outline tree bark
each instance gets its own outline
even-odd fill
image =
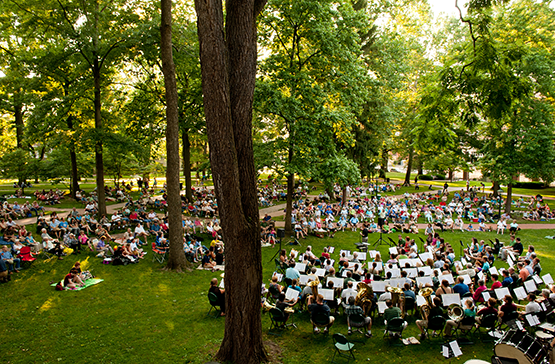
[[[414,152],[414,148],[411,144],[409,151],[409,156],[407,164],[407,168],[405,176],[404,185],[409,186],[411,185],[411,173],[413,162]]]
[[[508,214],[511,212],[512,204],[512,194],[513,184],[512,182],[507,185],[506,199],[505,204],[505,213]]]
[[[79,188],[78,178],[78,174],[77,159],[75,148],[75,143],[72,139],[70,142],[69,148],[71,168],[71,197],[76,200],[76,193]],[[72,116],[67,117],[67,125],[69,130],[73,130],[73,125]]]
[[[381,167],[379,171],[379,174],[380,178],[386,178],[386,174],[388,171],[388,158],[389,160],[388,153],[389,152],[388,150],[385,146],[382,150]]]
[[[292,218],[293,193],[294,191],[294,174],[291,173],[287,175],[287,182],[286,205],[285,226],[285,230],[287,234],[291,234],[293,229],[291,220]]]
[[[184,128],[182,132],[182,148],[183,168],[183,172],[185,179],[185,195],[188,201],[188,202],[192,202],[192,189],[191,170],[191,166],[190,159],[191,155],[190,150],[191,146],[188,132],[189,130],[188,128]]]
[[[94,16],[94,24],[93,45],[94,49],[93,54],[93,59],[92,70],[94,82],[94,115],[96,136],[95,151],[96,186],[97,188],[98,210],[98,218],[106,214],[106,204],[105,195],[103,153],[103,147],[102,136],[103,130],[101,111],[101,86],[100,82],[101,72],[101,66],[98,54],[97,54],[99,38],[98,30],[99,12],[99,6],[98,1],[95,1],[96,12]]]
[[[161,0],[161,50],[162,68],[164,76],[165,86],[166,112],[167,123],[166,130],[167,166],[166,173],[168,202],[169,242],[170,240],[169,258],[165,269],[174,270],[180,272],[188,268],[188,262],[186,259],[183,248],[183,235],[182,215],[179,182],[180,165],[179,140],[178,97],[172,47],[172,31],[171,27],[172,15],[172,0]]]
[[[500,190],[500,186],[499,182],[494,180],[493,182],[492,180],[492,185],[491,189],[493,192],[493,197],[497,197],[499,195],[498,192],[499,188]]]
[[[224,338],[216,356],[219,361],[254,364],[266,360],[267,356],[263,345],[260,312],[260,289],[262,278],[260,231],[257,201],[256,176],[254,165],[252,143],[252,102],[256,72],[256,17],[265,1],[255,0],[227,0],[226,5],[226,27],[224,32],[224,20],[221,0],[195,0],[200,48],[204,105],[213,178],[220,214],[223,236],[226,246],[226,263],[225,278],[226,320]]]
[[[16,139],[17,147],[18,149],[22,149],[24,144],[23,140],[24,136],[24,132],[23,105],[17,102],[16,102],[14,106],[14,112],[16,131]],[[16,98],[19,94],[19,92],[16,93],[18,94],[13,97]]]

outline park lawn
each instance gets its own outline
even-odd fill
[[[11,283],[0,286],[5,307],[1,335],[3,363],[69,363],[128,362],[132,363],[167,362],[204,363],[216,352],[223,335],[225,320],[206,316],[210,308],[206,295],[211,277],[219,277],[221,273],[195,270],[182,274],[160,271],[160,264],[153,262],[151,252],[139,264],[126,266],[105,265],[90,252],[61,260],[44,261],[41,257],[31,267],[15,275]],[[307,312],[293,317],[299,327],[279,337],[268,335],[270,321],[268,313],[262,316],[263,339],[280,348],[273,362],[300,364],[308,361],[325,362],[330,358],[333,343],[331,336],[313,335]],[[357,342],[355,356],[363,361],[367,358],[376,363],[426,363],[443,361],[438,343],[433,344],[428,340],[421,345],[399,348],[389,348],[383,339],[383,324],[376,318],[373,329],[374,337],[363,344]],[[79,292],[68,291],[58,292],[48,285],[50,281],[62,279],[74,262],[79,259],[97,276],[106,281]],[[525,245],[533,243],[536,247],[545,272],[555,273],[555,251],[551,246],[552,240],[544,239],[552,230],[526,230],[518,233]],[[359,241],[359,232],[339,232],[333,239],[310,238],[301,240],[301,251],[310,243],[316,253],[320,254],[324,246],[332,245],[337,248],[332,258],[338,260],[340,248],[353,250],[355,241]],[[464,347],[461,362],[474,358],[485,359],[491,357],[493,344],[477,342],[474,346]],[[448,242],[452,242],[458,256],[461,238],[467,244],[474,235],[479,239],[495,239],[495,233],[459,233],[443,233]],[[263,279],[267,284],[275,268],[272,258],[277,248],[262,249]],[[345,318],[339,315],[331,332],[347,333]],[[404,336],[416,336],[418,331],[414,323],[416,317],[408,317],[409,326]],[[385,257],[388,246],[380,245],[379,249]],[[374,233],[369,240],[372,244],[380,236]],[[285,244],[291,239],[286,236],[283,247],[289,251],[291,247]],[[495,262],[497,267],[506,266],[501,262]],[[397,234],[389,234],[392,239],[397,240]],[[501,241],[508,240],[508,235],[503,235]]]

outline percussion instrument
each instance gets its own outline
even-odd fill
[[[535,334],[536,338],[545,345],[549,345],[555,336],[551,334],[547,333],[543,331],[536,331]]]
[[[467,361],[463,364],[488,364],[492,363],[490,361],[486,361],[477,359],[472,359]]]
[[[494,350],[496,356],[510,358],[518,360],[519,364],[541,364],[548,363],[548,351],[540,341],[523,331],[511,330],[506,332],[500,340],[496,344]]]

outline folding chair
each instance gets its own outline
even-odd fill
[[[280,292],[277,287],[274,286],[270,286],[268,289],[268,294],[267,296],[268,300],[271,304],[275,304],[278,298],[279,298]]]
[[[345,336],[339,333],[337,333],[332,336],[334,343],[335,351],[332,359],[332,363],[336,363],[335,358],[338,353],[340,357],[346,358],[348,363],[351,359],[356,361],[353,350],[354,344],[349,341]]]
[[[428,326],[425,330],[427,338],[432,336],[428,335],[428,331],[431,330],[437,333],[438,333],[443,342],[443,333],[446,323],[447,320],[443,317],[438,315],[439,316],[434,316],[429,319],[428,322]]]
[[[416,310],[416,303],[414,298],[406,296],[405,299],[404,303],[405,311],[408,315],[409,311],[412,311],[413,316]]]
[[[296,324],[292,322],[287,325],[287,318],[283,311],[278,308],[273,308],[269,309],[271,324],[268,334],[280,336],[282,335],[282,330],[288,327],[292,327],[296,328]],[[292,321],[292,312],[290,315]]]
[[[221,309],[219,302],[218,304],[218,299],[216,295],[214,293],[210,292],[209,291],[208,296],[209,302],[211,306],[211,307],[207,315],[207,316],[210,315],[211,311],[214,309],[216,313],[216,315],[212,317],[220,317]]]
[[[479,339],[483,342],[492,342],[496,339],[489,335],[489,333],[495,331],[497,323],[497,315],[495,314],[487,314],[489,315],[484,315],[481,320],[481,323],[477,324],[474,330],[474,333],[478,332]],[[482,328],[486,329],[486,333],[488,337],[487,339],[483,339],[481,328]]]
[[[30,267],[31,263],[37,259],[33,257],[31,253],[31,248],[29,247],[22,247],[20,251],[19,256],[21,263],[22,267],[27,262]]]
[[[388,338],[390,339],[388,343],[391,345],[391,339],[402,339],[402,333],[405,327],[405,320],[399,317],[392,319],[388,321],[386,327],[384,331],[384,338]],[[403,346],[402,342],[401,344],[397,344],[394,346]]]
[[[153,242],[152,245],[153,258],[152,262],[157,261],[161,264],[165,261],[167,252],[167,250],[158,249],[155,242]]]

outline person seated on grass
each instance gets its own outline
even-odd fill
[[[276,308],[280,309],[283,313],[284,314],[285,322],[289,319],[290,313],[286,311],[286,308],[292,307],[297,304],[298,300],[299,302],[299,297],[293,300],[286,300],[286,294],[282,292],[281,294],[280,292],[278,299],[276,303]]]
[[[212,269],[210,270],[215,271],[216,262],[212,259],[210,250],[207,250],[203,256],[202,260],[202,264],[203,268]]]
[[[105,237],[107,241],[113,241],[113,238],[103,226],[99,224],[98,226],[97,224],[97,229],[95,230],[95,234],[98,236],[103,236]]]
[[[79,236],[77,238],[80,245],[87,245],[91,251],[93,251],[93,247],[91,245],[90,240],[87,235],[86,235],[84,230],[82,230],[79,232]]]
[[[31,232],[27,232],[27,233],[23,241],[25,245],[30,247],[32,252],[35,253],[39,253],[42,249],[42,244],[36,241],[35,240]]]
[[[141,237],[143,237],[145,242],[144,244],[146,244],[147,240],[147,238],[149,235],[145,230],[140,222],[136,225],[134,232],[134,237],[141,239]],[[141,241],[140,239],[139,241]]]
[[[140,239],[136,238],[130,243],[129,242],[129,247],[133,255],[140,259],[143,259],[146,254],[142,248],[139,248],[139,240]]]
[[[1,258],[0,260],[0,283],[6,283],[10,281],[11,279],[11,277],[8,271],[8,268],[4,261]]]
[[[314,322],[313,319],[316,315],[322,315],[323,317],[327,317],[327,323],[324,329],[324,333],[328,333],[329,329],[333,324],[335,319],[331,314],[330,307],[324,303],[324,298],[322,294],[318,294],[315,301],[313,296],[309,296],[307,301],[308,309],[311,315],[311,322],[313,326],[314,333],[319,334],[320,330]]]
[[[73,233],[68,233],[64,235],[64,244],[75,251],[78,255],[80,252],[81,245],[78,240]]]
[[[85,284],[83,282],[79,276],[79,273],[77,269],[73,268],[70,271],[64,278],[63,286],[67,289],[75,289],[78,287],[84,287]]]
[[[63,247],[57,239],[53,239],[47,232],[46,228],[43,228],[42,231],[41,237],[43,246],[46,251],[57,256],[59,260],[63,260],[62,256],[64,248]]]
[[[103,236],[95,243],[93,240],[93,245],[96,252],[100,253],[104,253],[105,256],[108,253],[113,254],[114,252],[112,248],[109,244],[106,244],[105,240],[106,240],[104,236]]]
[[[3,245],[2,250],[0,254],[0,257],[9,268],[10,272],[19,272],[20,268],[20,259],[13,256],[9,246],[7,245]]]
[[[210,285],[209,292],[215,294],[217,299],[217,304],[220,308],[221,313],[220,316],[225,316],[225,290],[218,287],[218,279],[216,278],[212,278]]]

